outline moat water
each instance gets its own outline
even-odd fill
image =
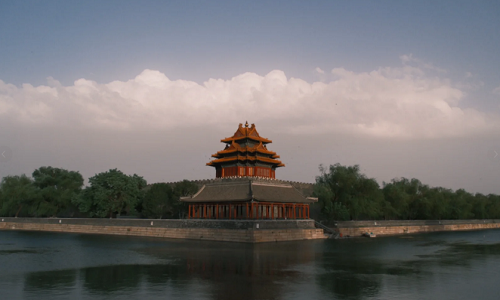
[[[33,232],[0,231],[0,299],[249,299],[496,299],[500,299],[500,229],[469,232],[451,232],[390,237],[275,243],[252,245],[228,243],[155,239],[149,238]]]

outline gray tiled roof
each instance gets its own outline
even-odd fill
[[[317,198],[306,197],[290,184],[278,182],[275,183],[245,178],[246,179],[238,180],[231,182],[222,182],[203,185],[201,189],[196,194],[191,197],[184,197],[180,200],[184,202],[194,202],[198,203],[209,202],[245,202],[252,201],[262,202],[295,203],[308,203],[317,201]]]

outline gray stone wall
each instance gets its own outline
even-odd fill
[[[279,229],[315,229],[314,220],[211,220],[189,219],[109,219],[87,218],[1,218],[0,222],[19,223],[48,224],[90,225],[93,226],[110,226],[133,227],[166,228],[203,228],[226,229]]]
[[[328,224],[329,226],[339,228],[346,228],[369,227],[380,227],[403,226],[418,226],[441,225],[452,225],[475,224],[481,224],[500,223],[500,220],[492,219],[487,220],[395,220],[367,221],[339,221],[332,224]]]

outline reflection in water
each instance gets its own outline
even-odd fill
[[[500,255],[500,242],[480,244],[475,244],[462,240],[456,241],[432,240],[432,238],[439,238],[442,234],[434,235],[417,235],[414,239],[409,241],[401,237],[395,237],[381,238],[376,241],[359,239],[342,241],[343,245],[339,248],[333,248],[328,255],[324,255],[321,263],[325,272],[317,274],[317,281],[319,285],[337,299],[363,299],[377,296],[382,288],[383,278],[407,278],[417,284],[421,282],[430,282],[437,271],[443,272],[444,268],[462,268],[462,272],[466,271],[479,261],[483,261],[494,256]],[[404,253],[393,253],[398,250],[404,251]]]
[[[132,289],[137,287],[141,281],[142,273],[142,266],[132,265],[118,265],[116,266],[110,266],[87,268],[81,270],[81,275],[83,279],[85,288],[92,292],[108,292],[117,291],[125,289]]]
[[[497,279],[500,275],[500,231],[434,234],[370,239],[353,239],[261,244],[257,245],[194,241],[166,240],[126,237],[108,237],[85,235],[44,235],[35,242],[37,236],[0,232],[0,240],[9,241],[0,245],[0,294],[5,299],[29,299],[45,295],[52,300],[69,298],[86,299],[241,299],[369,299],[414,299],[437,298],[471,299],[480,295],[482,299],[497,299],[498,289]]]
[[[35,272],[26,274],[25,279],[25,289],[29,291],[37,291],[51,290],[65,288],[69,288],[75,285],[76,281],[76,270],[61,270],[59,271]]]
[[[337,299],[362,299],[366,297],[373,297],[377,295],[382,281],[378,278],[373,279],[369,276],[358,274],[345,274],[340,273],[336,274],[320,275],[317,282],[327,291],[331,292]]]
[[[236,295],[240,299],[279,299],[283,293],[282,286],[278,281],[284,279],[293,280],[301,276],[300,272],[289,269],[297,265],[311,263],[315,258],[315,241],[309,242],[296,242],[273,244],[260,244],[256,245],[200,242],[189,242],[170,249],[154,248],[144,249],[143,252],[162,258],[173,256],[179,259],[178,264],[182,274],[191,279],[197,278],[209,283],[207,295],[214,299],[234,299]]]
[[[75,285],[77,272],[84,289],[90,295],[104,295],[116,292],[124,292],[138,290],[144,282],[146,289],[159,289],[167,287],[183,290],[190,284],[201,281],[206,286],[204,296],[214,299],[234,299],[236,295],[240,299],[280,299],[283,293],[280,281],[284,279],[288,281],[300,279],[301,273],[291,269],[296,265],[312,263],[318,255],[315,251],[315,241],[255,245],[184,241],[171,243],[165,246],[160,246],[153,244],[149,247],[143,247],[136,250],[138,254],[152,256],[162,263],[154,265],[148,264],[124,264],[82,268],[78,271],[70,270],[28,273],[25,277],[25,286],[27,291],[45,291]]]
[[[20,250],[0,250],[0,255],[18,254],[20,253],[29,254],[33,254],[38,253],[41,251],[31,250],[24,249]]]

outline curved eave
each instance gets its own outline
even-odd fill
[[[214,166],[218,164],[229,162],[238,161],[259,161],[272,164],[276,167],[283,167],[285,166],[281,161],[272,159],[271,158],[257,157],[241,156],[237,155],[239,156],[229,157],[214,160],[206,164],[208,166]]]
[[[272,140],[267,139],[265,138],[253,136],[244,136],[234,137],[235,136],[227,138],[221,140],[221,142],[226,143],[230,143],[233,141],[237,141],[246,139],[250,139],[261,142],[265,144],[272,143]]]
[[[248,152],[250,153],[254,153],[256,152],[271,155],[273,159],[274,158],[279,158],[280,156],[275,154],[277,153],[275,152],[264,149],[252,148],[244,147],[246,148],[233,148],[219,151],[215,154],[212,155],[212,157],[220,158],[224,156],[223,155],[237,152],[244,153]]]

